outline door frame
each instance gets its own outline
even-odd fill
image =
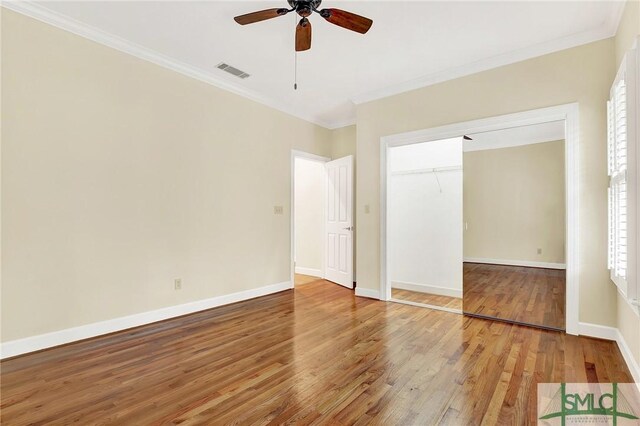
[[[295,288],[295,160],[298,158],[324,163],[331,161],[331,158],[318,155],[299,150],[292,149],[291,152],[290,182],[291,180],[290,193],[290,288]],[[323,254],[321,270],[322,279],[325,275],[325,258],[326,244],[323,231],[322,246],[323,244]],[[325,222],[326,210],[326,185],[323,185],[323,223]]]
[[[468,134],[498,130],[515,127],[565,120],[565,219],[566,223],[565,236],[566,288],[565,326],[567,334],[579,335],[579,276],[578,272],[579,258],[579,110],[578,102],[561,105],[452,124],[399,134],[385,136],[380,139],[380,285],[380,300],[387,301],[391,299],[391,287],[388,272],[387,239],[387,201],[388,155],[390,147],[395,147],[462,136]]]

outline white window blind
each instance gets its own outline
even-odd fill
[[[611,99],[608,103],[608,154],[610,182],[609,191],[609,265],[612,279],[623,293],[627,292],[627,257],[628,251],[627,236],[628,213],[626,176],[628,159],[627,140],[627,111],[625,73],[621,72],[616,80],[611,92]]]
[[[637,271],[637,239],[636,213],[638,209],[637,183],[638,179],[636,174],[638,134],[637,130],[638,112],[638,64],[640,60],[636,48],[627,54],[623,60],[610,92],[610,99],[607,104],[608,171],[609,177],[608,200],[608,265],[612,280],[624,296],[633,303],[637,303],[638,290]]]

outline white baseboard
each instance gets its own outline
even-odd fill
[[[155,322],[208,309],[254,298],[290,289],[292,283],[284,282],[244,291],[183,304],[99,322],[11,341],[0,344],[0,359],[6,358],[93,337]]]
[[[621,353],[633,377],[634,382],[640,383],[640,367],[628,345],[618,328],[580,322],[579,325],[579,334],[586,336],[599,338],[614,341],[617,343]]]
[[[323,275],[321,270],[312,268],[300,267],[296,266],[295,268],[295,272],[296,274],[300,274],[317,277],[322,278],[323,278]]]
[[[464,257],[463,262],[473,263],[490,264],[513,266],[518,266],[539,268],[554,269],[566,269],[566,263],[557,263],[541,262],[521,260],[501,259],[477,258],[470,258]]]
[[[361,297],[363,297],[375,299],[380,299],[380,294],[379,290],[375,290],[364,288],[356,287],[355,291],[355,295]]]
[[[452,297],[462,298],[462,290],[455,289],[438,286],[429,285],[414,283],[407,282],[391,281],[391,287],[399,289],[431,294],[447,296]]]
[[[607,340],[616,341],[618,337],[618,329],[614,327],[604,326],[596,324],[580,322],[578,325],[579,329],[578,331],[579,335],[598,338]]]
[[[620,331],[616,329],[617,333],[617,340],[618,346],[633,377],[633,381],[640,384],[640,366],[630,349]]]

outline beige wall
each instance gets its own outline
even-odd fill
[[[634,41],[640,34],[640,1],[636,0],[629,0],[626,5],[615,40],[616,56],[616,64],[619,65],[626,51],[632,47]],[[618,294],[617,303],[618,308],[617,313],[617,325],[620,331],[628,345],[637,363],[640,364],[640,318],[638,314],[638,308],[631,307],[624,297]]]
[[[331,133],[332,144],[331,153],[331,158],[334,159],[356,154],[356,126],[352,125],[332,130]]]
[[[2,298],[2,341],[6,341],[290,280],[290,152],[293,148],[326,156],[331,155],[329,131],[238,96],[6,10],[2,16]],[[174,290],[173,278],[183,279],[183,290]],[[275,205],[284,206],[284,215],[273,215]]]
[[[612,326],[616,325],[616,292],[609,282],[606,264],[607,211],[606,134],[606,103],[609,87],[614,76],[615,50],[613,38],[562,51],[364,104],[357,106],[357,185],[358,255],[358,287],[378,290],[380,265],[379,238],[379,166],[380,137],[459,122],[574,102],[579,103],[580,125],[580,210],[579,214],[581,234],[579,253],[579,272],[580,286],[579,317],[580,321]],[[364,205],[369,205],[372,213],[364,214]]]
[[[564,140],[498,149],[464,152],[463,220],[468,225],[464,232],[464,258],[471,258],[561,263],[565,263],[565,209]],[[536,253],[539,247],[543,253]]]
[[[324,214],[324,201],[326,180],[325,175],[325,166],[323,162],[315,161],[302,158],[296,158],[295,163],[295,256],[296,268],[306,268],[321,271],[323,265]]]

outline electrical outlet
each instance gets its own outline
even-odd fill
[[[181,290],[182,288],[182,280],[180,279],[175,279],[174,282],[174,289],[177,290]]]
[[[283,213],[283,206],[274,206],[274,214],[278,215],[282,215]]]
[[[538,255],[542,254],[542,249],[541,248],[537,248],[537,254],[540,254]]]

